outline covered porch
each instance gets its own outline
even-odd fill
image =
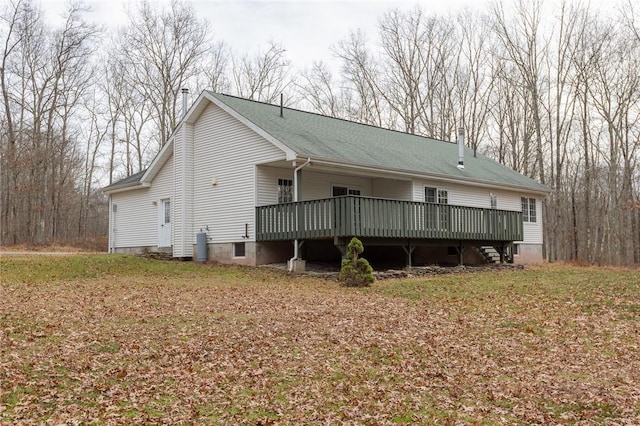
[[[442,246],[455,247],[461,264],[466,248],[492,246],[500,256],[500,261],[514,261],[511,252],[513,241],[523,240],[523,217],[522,212],[389,199],[349,195],[336,197],[276,204],[256,207],[256,241],[296,241],[332,239],[337,248],[343,252],[349,239],[354,236],[362,239],[365,244],[401,246],[407,255],[407,264],[411,267],[413,250],[420,246]]]

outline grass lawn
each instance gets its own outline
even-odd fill
[[[272,270],[157,261],[117,255],[77,255],[79,256],[0,258],[0,424],[33,423],[127,424],[131,423],[270,424],[640,424],[640,272],[620,269],[543,266],[517,271],[473,273],[379,282],[366,289],[343,288],[332,282],[299,277]]]

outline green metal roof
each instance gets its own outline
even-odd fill
[[[208,93],[266,132],[296,153],[298,157],[307,157],[318,160],[334,161],[339,163],[406,172],[419,175],[428,175],[514,187],[543,192],[549,192],[547,187],[479,153],[474,157],[473,151],[465,146],[464,171],[457,168],[458,151],[457,144],[353,122],[289,108],[284,108],[283,117],[280,117],[280,106],[210,92]]]

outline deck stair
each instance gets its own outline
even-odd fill
[[[482,246],[477,248],[480,253],[489,264],[500,264],[500,255],[498,251],[492,246]]]

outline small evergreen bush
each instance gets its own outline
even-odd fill
[[[373,269],[366,259],[359,257],[359,255],[363,253],[364,249],[362,242],[354,236],[349,243],[347,249],[347,254],[346,258],[342,260],[342,264],[339,279],[345,286],[358,287],[368,286],[375,281],[373,274]]]

